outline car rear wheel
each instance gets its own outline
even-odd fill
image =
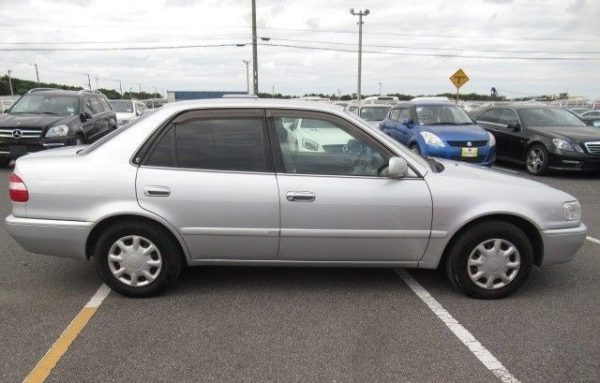
[[[527,152],[526,157],[526,164],[527,170],[530,174],[535,175],[542,175],[546,173],[548,168],[548,153],[545,147],[539,144],[535,144],[530,147]]]
[[[505,297],[515,292],[525,281],[532,267],[533,259],[533,248],[529,239],[523,231],[515,225],[502,221],[491,221],[476,225],[468,229],[457,239],[449,250],[446,260],[446,269],[449,278],[453,285],[468,295],[476,298],[493,299]]]
[[[175,282],[182,268],[182,259],[179,248],[170,236],[161,229],[150,224],[133,222],[119,223],[110,227],[101,234],[94,249],[96,268],[103,281],[114,290],[124,295],[134,297],[146,297],[156,295],[164,291]]]

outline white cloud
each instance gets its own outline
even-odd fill
[[[341,0],[268,1],[257,0],[259,35],[271,37],[271,43],[326,46],[322,43],[289,42],[282,39],[337,42],[355,44],[358,35],[339,31],[355,31],[357,19],[348,12],[350,6],[368,8],[372,11],[365,19],[364,45],[394,45],[408,48],[365,47],[365,50],[391,52],[387,55],[365,53],[363,67],[363,94],[376,92],[381,81],[385,92],[428,94],[453,90],[448,78],[459,66],[466,70],[472,80],[461,91],[488,93],[492,86],[509,92],[509,96],[566,91],[595,98],[600,96],[600,73],[597,61],[552,61],[496,60],[422,56],[400,56],[396,53],[446,53],[476,56],[577,56],[568,52],[587,51],[586,57],[600,58],[599,26],[600,2],[579,0],[560,2],[542,2],[526,0],[433,0],[417,2],[370,0],[350,4]],[[95,1],[60,0],[0,1],[0,42],[43,42],[49,48],[61,42],[113,42],[104,44],[62,45],[70,47],[142,46],[249,42],[251,38],[250,24],[250,1],[229,0]],[[235,47],[140,51],[73,52],[1,52],[0,71],[13,70],[15,76],[34,80],[35,73],[31,63],[38,63],[42,80],[68,83],[82,86],[87,84],[86,72],[100,77],[100,87],[118,87],[117,79],[121,79],[125,90],[140,84],[146,89],[244,90],[246,85],[244,59],[251,58],[251,47]],[[352,93],[356,87],[356,52],[313,51],[282,47],[259,46],[259,77],[262,91],[270,91],[273,84],[278,92],[300,94],[309,92]],[[355,50],[355,45],[329,45],[336,48]]]

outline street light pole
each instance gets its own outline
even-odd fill
[[[10,95],[13,96],[13,90],[11,76],[12,70],[9,70],[7,71],[9,84],[10,91]]]
[[[379,94],[381,97],[382,93],[382,82],[378,82],[379,86]]]
[[[253,90],[254,94],[258,96],[258,71],[257,48],[257,40],[256,17],[256,0],[252,0],[252,34],[253,56]]]
[[[38,66],[36,63],[34,63],[30,65],[33,65],[35,68],[37,84],[39,85],[40,81],[39,77]]]
[[[360,108],[361,98],[361,76],[362,54],[362,30],[363,20],[362,22],[363,16],[369,15],[370,13],[369,9],[361,10],[355,12],[354,8],[350,8],[350,12],[352,15],[359,16],[359,23],[358,21],[359,29],[359,35],[358,58],[358,78],[357,95],[358,105]]]
[[[90,75],[88,72],[87,76],[88,80],[88,84],[89,90],[93,89],[91,87],[91,82]]]
[[[245,63],[246,69],[246,80],[247,90],[247,94],[250,94],[250,90],[249,69],[249,65],[250,61],[248,60],[243,60],[244,65]]]
[[[119,86],[120,92],[121,97],[123,97],[123,93],[121,80],[116,80],[119,82]]]

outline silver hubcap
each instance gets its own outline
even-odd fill
[[[110,270],[115,277],[121,282],[126,285],[136,287],[146,286],[154,281],[160,273],[162,268],[162,258],[159,250],[151,241],[143,237],[135,235],[129,235],[121,238],[114,243],[109,250],[108,261]]]
[[[542,150],[538,148],[535,148],[528,152],[527,161],[527,166],[530,171],[534,172],[538,172],[543,167],[545,160],[544,154]]]
[[[468,260],[468,274],[471,280],[478,286],[485,289],[498,289],[503,287],[510,283],[517,275],[521,264],[520,254],[515,245],[504,239],[490,239],[480,243],[470,254]]]

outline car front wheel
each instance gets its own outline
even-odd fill
[[[449,250],[446,260],[446,270],[451,283],[468,295],[476,298],[493,299],[505,297],[515,292],[525,281],[532,267],[533,261],[533,247],[527,235],[518,227],[510,223],[502,221],[491,221],[475,225],[468,229],[457,239]]]
[[[135,222],[123,222],[111,226],[101,234],[94,249],[96,268],[102,280],[114,290],[124,295],[132,297],[146,297],[160,294],[176,281],[182,267],[182,259],[179,248],[172,238],[160,228],[150,224]]]
[[[540,176],[546,173],[548,168],[548,153],[545,147],[539,144],[535,144],[530,147],[527,152],[526,157],[526,163],[527,171],[531,174]]]

